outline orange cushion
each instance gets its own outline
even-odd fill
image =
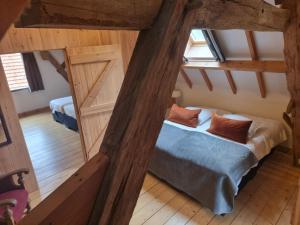
[[[193,110],[186,109],[178,106],[179,105],[173,104],[169,114],[168,119],[169,120],[176,123],[182,124],[186,126],[193,127],[197,127],[198,123],[198,116],[201,111],[201,109]]]
[[[252,121],[247,121],[237,120],[225,118],[216,114],[213,114],[210,128],[207,131],[213,134],[227,138],[235,141],[241,143],[246,144],[247,140],[248,134],[249,129],[252,123]]]

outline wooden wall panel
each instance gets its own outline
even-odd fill
[[[25,177],[25,182],[27,187],[29,191],[34,191],[38,188],[33,169],[24,138],[19,122],[15,107],[13,102],[11,94],[8,87],[3,68],[1,62],[0,65],[0,104],[3,111],[4,117],[7,124],[12,143],[8,145],[4,146],[0,148],[0,175],[2,175],[13,170],[23,168],[27,168],[30,170],[30,174]]]
[[[11,27],[6,34],[3,39],[0,43],[0,53],[9,53],[18,52],[35,51],[44,50],[59,49],[63,49],[67,47],[92,46],[95,45],[99,45],[120,44],[120,31],[107,31],[91,30],[69,29],[57,29],[21,28],[17,28]]]
[[[11,27],[3,38],[0,43],[0,54],[19,52],[38,51],[42,50],[61,49],[68,47],[93,46],[97,45],[120,44],[122,49],[122,55],[124,62],[124,68],[127,68],[137,37],[137,32],[123,31],[105,31],[91,30],[69,29],[57,29],[19,28]],[[8,127],[9,127],[13,143],[6,147],[0,149],[0,175],[6,172],[17,168],[26,167],[30,168],[32,170],[32,166],[17,116],[14,104],[3,73],[0,72],[0,104],[2,105],[4,114],[7,118]],[[38,187],[32,171],[28,183],[30,190],[34,190]]]

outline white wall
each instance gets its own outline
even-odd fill
[[[45,90],[31,93],[29,90],[23,90],[17,91],[12,93],[15,105],[18,113],[25,112],[44,107],[49,106],[49,101],[53,99],[62,97],[70,95],[70,88],[68,83],[63,79],[61,75],[57,73],[55,68],[49,61],[45,61],[41,59],[39,52],[34,52],[42,77],[44,84]],[[61,63],[64,61],[64,54],[62,50],[53,50],[51,52],[56,59]]]

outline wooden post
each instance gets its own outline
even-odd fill
[[[289,24],[284,32],[285,56],[287,67],[287,80],[288,88],[291,94],[292,99],[294,102],[295,111],[294,115],[293,134],[293,142],[294,164],[299,166],[300,146],[300,29],[299,25],[300,21],[300,2],[297,0],[284,0],[282,7],[290,10],[291,14],[291,18]]]
[[[190,33],[195,14],[195,10],[187,10],[189,7],[188,0],[165,0],[157,18],[151,29],[145,30],[140,32],[136,46],[117,101],[104,138],[100,149],[110,157],[110,164],[108,169],[91,217],[89,225],[108,225],[125,225],[129,223],[131,217],[138,198],[153,150],[161,127],[171,94],[174,88],[180,67],[182,63],[182,58]]]

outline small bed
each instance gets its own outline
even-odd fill
[[[76,117],[72,96],[68,96],[62,98],[51,100],[49,104],[51,109],[53,118],[55,121],[65,125],[68,128],[75,131],[78,131],[78,127]]]
[[[156,144],[156,148],[150,163],[149,171],[158,177],[164,180],[175,188],[184,192],[200,202],[203,206],[208,208],[216,214],[224,214],[231,213],[234,207],[234,199],[240,189],[248,180],[254,176],[259,165],[271,151],[274,147],[282,143],[287,140],[287,135],[283,124],[278,121],[256,117],[248,115],[238,115],[220,111],[213,109],[208,110],[213,111],[233,119],[241,117],[246,117],[254,121],[249,130],[247,144],[242,144],[212,134],[206,131],[210,127],[211,119],[208,118],[195,128],[188,127],[180,124],[165,120]]]

